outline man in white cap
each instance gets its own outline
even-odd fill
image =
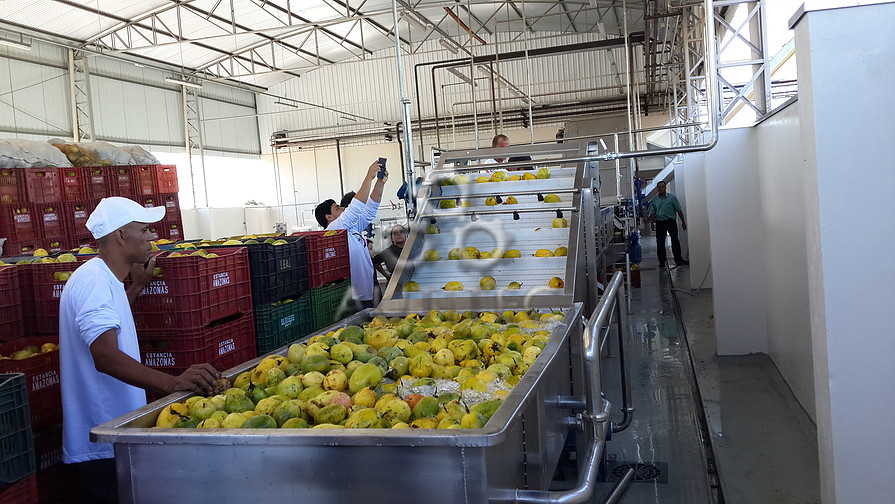
[[[165,207],[146,208],[127,198],[113,197],[102,199],[85,225],[98,242],[98,256],[81,265],[66,282],[60,301],[60,364],[63,411],[63,457],[66,464],[76,464],[81,485],[93,502],[118,502],[113,445],[89,442],[89,431],[94,427],[146,405],[144,388],[165,394],[183,390],[209,395],[219,374],[208,364],[195,365],[179,376],[171,376],[145,366],[141,363],[136,331],[130,305],[152,278],[155,259],[151,257],[149,224],[160,221],[164,217]],[[123,282],[129,275],[133,284],[126,289]]]

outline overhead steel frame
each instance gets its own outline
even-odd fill
[[[69,49],[68,53],[69,59],[69,78],[71,101],[72,131],[74,142],[89,141],[95,141],[95,132],[92,117],[92,102],[89,79],[89,73],[87,65],[87,59],[83,51]]]
[[[204,160],[203,137],[199,93],[198,89],[183,85],[181,89],[183,102],[185,146],[190,174],[194,208],[205,208],[209,206]],[[197,172],[201,172],[201,178],[204,198],[202,207],[197,199]],[[193,160],[198,154],[198,164]]]
[[[702,125],[706,124],[708,117],[706,88],[705,33],[704,27],[705,11],[703,5],[680,6],[681,14],[677,28],[675,55],[670,68],[674,70],[672,122],[680,126],[672,131],[671,140],[673,148],[701,144],[706,142],[705,136],[706,130]]]
[[[721,124],[725,123],[744,105],[752,109],[756,115],[756,119],[761,119],[771,111],[771,76],[767,40],[765,0],[714,0],[713,5],[713,16],[720,29],[718,34],[731,34],[730,38],[718,49],[718,79],[722,101],[721,114]],[[734,71],[746,75],[749,79],[733,79],[729,74],[727,78],[721,73],[728,69],[739,69]],[[738,9],[745,9],[745,15],[742,21],[735,26],[731,24]],[[737,49],[746,48],[750,56],[744,60],[738,55],[731,54]]]

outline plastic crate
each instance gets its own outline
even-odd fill
[[[31,206],[34,210],[41,218],[42,236],[48,239],[43,241],[59,241],[55,238],[63,238],[66,234],[64,204],[61,202],[50,202],[52,203],[35,204]]]
[[[28,398],[25,375],[20,373],[2,373],[0,377],[0,425],[4,426],[0,432],[0,484],[11,484],[29,475],[33,475],[35,468],[32,433],[30,419]],[[0,497],[4,497],[1,501],[7,503],[6,490]]]
[[[32,474],[7,487],[0,486],[0,501],[4,504],[37,504],[39,501],[36,475]]]
[[[23,316],[21,303],[20,286],[18,275],[19,268],[15,266],[0,266],[0,341],[17,338],[24,336]]]
[[[312,296],[311,292],[307,292],[296,300],[298,304],[298,311],[299,327],[297,332],[299,333],[298,338],[304,337],[310,334],[316,329],[313,316],[312,305]],[[292,341],[286,341],[284,344],[292,343]]]
[[[24,374],[30,408],[30,424],[34,430],[61,423],[62,419],[61,393],[59,365],[59,350],[38,354],[22,360],[6,360],[0,361],[0,373],[20,373]],[[7,355],[30,346],[35,346],[39,348],[46,343],[53,343],[58,344],[58,336],[38,336],[14,339],[0,345],[0,354]]]
[[[311,298],[311,311],[314,323],[314,331],[321,329],[353,313],[354,309],[351,293],[351,284],[350,279],[320,287],[312,288],[310,292]]]
[[[159,237],[173,241],[178,242],[183,239],[183,222],[179,219],[166,219],[161,222],[161,228],[158,233]]]
[[[42,236],[40,217],[35,211],[35,206],[28,204],[19,204],[10,205],[0,205],[0,236],[12,241],[37,240]]]
[[[33,264],[21,266],[26,273],[30,275],[27,286],[23,291],[24,295],[23,303],[31,308],[26,324],[34,335],[58,335],[59,323],[60,298],[67,278],[61,274],[73,272],[89,258],[81,257],[77,262],[63,263]]]
[[[193,256],[169,257],[172,252],[166,251],[156,254],[158,266],[161,270],[161,276],[152,280],[137,298],[133,305],[133,315],[138,330],[153,329],[192,328],[204,327],[217,320],[239,313],[251,312],[251,289],[249,277],[248,254],[245,248],[221,248],[213,251],[219,256],[214,258]]]
[[[24,179],[28,197],[28,201],[32,203],[42,203],[57,202],[62,200],[61,186],[61,182],[57,168],[29,168],[24,171]]]
[[[157,194],[152,194],[150,195],[145,195],[136,197],[136,201],[146,208],[151,208],[164,205],[164,204]]]
[[[307,258],[309,277],[309,284],[311,288],[319,287],[332,282],[350,278],[350,267],[348,245],[348,235],[346,230],[330,230],[328,231],[314,231],[298,233],[299,236],[304,236],[306,240]]]
[[[41,244],[36,240],[31,240],[11,241],[7,240],[3,245],[2,257],[27,256],[31,256],[36,249],[41,248]],[[4,262],[10,262],[5,260],[4,260]]]
[[[179,191],[177,173],[175,165],[156,165],[154,169],[157,193],[175,193]]]
[[[84,175],[87,186],[87,198],[97,199],[97,200],[108,197],[115,196],[113,185],[114,185],[112,172],[110,167],[94,166],[92,167],[84,167]]]
[[[77,167],[70,167],[66,168],[58,168],[58,172],[61,183],[61,201],[75,201],[87,199],[87,188],[85,176],[87,168]]]
[[[117,196],[121,196],[129,198],[133,198],[141,194],[138,190],[138,183],[135,171],[133,166],[112,166],[109,170],[112,180],[113,193]]]
[[[221,362],[224,358],[235,358],[230,354],[238,354],[240,359],[250,350],[251,355],[239,362],[244,362],[254,357],[255,342],[252,312],[237,317],[233,317],[222,323],[213,326],[191,329],[145,330],[138,333],[141,357],[144,365],[172,374],[179,374],[194,364]]]
[[[180,215],[179,197],[177,193],[158,193],[158,199],[164,202],[166,209],[166,216],[170,216],[175,214]]]
[[[157,193],[155,175],[154,165],[139,165],[134,167],[133,167],[136,183],[136,191],[135,196],[146,196]]]
[[[47,471],[63,463],[63,433],[61,425],[55,425],[40,431],[33,430],[33,443],[35,458],[36,470],[38,474],[42,472]]]
[[[298,297],[308,291],[309,283],[308,270],[306,256],[305,237],[278,237],[277,240],[286,240],[287,244],[277,245],[263,243],[244,245],[248,250],[249,266],[251,278],[252,298],[254,306],[266,305],[288,297]]]
[[[296,299],[284,304],[271,304],[260,306],[255,305],[254,314],[256,349],[258,355],[262,355],[282,346],[287,342],[292,341],[300,337],[299,331],[301,327],[299,316],[299,305]]]
[[[65,234],[71,237],[79,237],[90,234],[86,227],[86,222],[98,203],[96,200],[82,200],[78,201],[72,201],[63,203],[63,207],[64,215],[63,220],[66,226],[66,230]]]
[[[89,234],[74,236],[70,236],[68,239],[68,246],[73,252],[84,247],[88,247],[96,251],[97,247],[95,238]]]
[[[24,173],[23,169],[13,168],[4,168],[0,170],[0,204],[24,203],[27,202],[27,195],[24,184]]]

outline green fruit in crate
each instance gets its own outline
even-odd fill
[[[422,429],[433,429],[437,428],[438,422],[436,418],[432,417],[426,417],[415,420],[411,423],[411,428]]]
[[[389,366],[387,362],[381,357],[377,355],[370,359],[368,363],[376,365],[380,371],[383,376],[388,372]]]
[[[470,412],[475,412],[480,414],[484,417],[486,421],[490,419],[500,406],[502,401],[499,399],[493,399],[475,405],[470,408]]]
[[[390,329],[381,329],[376,331],[366,338],[366,343],[371,346],[377,349],[377,351],[382,348],[393,346],[398,339],[397,331]]]
[[[302,384],[304,388],[321,387],[325,376],[321,372],[313,371],[305,373],[302,377]]]
[[[396,400],[387,403],[383,408],[382,413],[383,420],[385,424],[392,427],[398,423],[404,423],[408,421],[412,415],[412,411],[409,405],[404,400]]]
[[[433,249],[428,249],[424,254],[424,260],[427,261],[438,261],[440,258],[438,251]]]
[[[491,276],[484,276],[480,281],[480,286],[481,290],[494,290],[496,286],[496,280]]]
[[[360,327],[356,326],[348,326],[343,329],[339,335],[339,340],[344,341],[349,337],[353,335],[363,339],[364,334],[364,330]]]
[[[391,361],[398,357],[403,356],[403,352],[393,346],[387,346],[377,351],[377,355],[383,359],[388,363],[391,363]]]
[[[537,174],[537,178],[540,179],[548,179],[550,178],[550,174],[549,169],[545,168],[542,168],[538,170]]]
[[[449,251],[449,252],[448,256],[449,260],[457,260],[461,259],[463,252],[463,250],[459,248],[454,248]]]
[[[376,400],[376,394],[374,390],[369,387],[365,387],[360,390],[354,395],[352,399],[354,404],[363,407],[371,408],[375,406]]]
[[[303,362],[310,357],[317,356],[322,356],[330,359],[329,346],[322,342],[319,341],[310,345],[305,350]]]
[[[307,402],[325,392],[322,387],[316,386],[311,387],[307,387],[299,394],[298,399],[299,400]]]
[[[200,398],[199,400],[193,403],[190,407],[190,416],[203,420],[210,418],[214,413],[218,411],[217,408],[210,398]]]
[[[343,343],[340,343],[330,348],[330,355],[332,359],[342,364],[347,364],[354,359],[353,352],[348,346]]]
[[[291,400],[280,403],[271,415],[277,423],[277,426],[282,427],[289,419],[296,418],[301,418],[303,410],[302,407],[302,402],[297,400]]]
[[[306,349],[305,345],[301,344],[291,344],[288,350],[287,356],[290,361],[294,363],[301,363]]]
[[[487,422],[484,416],[479,413],[472,412],[467,414],[463,416],[461,420],[461,424],[462,428],[467,429],[479,429],[483,428]]]
[[[270,415],[283,401],[277,398],[272,397],[268,397],[261,400],[256,404],[254,411],[260,415]]]
[[[323,383],[323,388],[326,390],[344,391],[348,385],[348,378],[345,371],[337,369],[329,372],[325,377]]]
[[[429,377],[432,372],[433,361],[431,355],[424,351],[423,352],[410,358],[409,369],[410,375],[416,377]]]
[[[337,424],[347,418],[347,410],[342,404],[332,404],[334,405],[329,405],[319,410],[314,416],[314,420],[316,424]]]
[[[224,410],[228,413],[241,413],[247,411],[254,411],[255,405],[250,398],[244,395],[234,394],[228,396],[226,400]]]
[[[412,418],[415,420],[420,418],[433,417],[433,418],[437,416],[440,408],[436,398],[429,396],[423,398],[415,404],[412,410]]]
[[[268,398],[270,394],[267,393],[265,389],[259,386],[255,386],[251,387],[246,397],[254,404],[252,405],[256,404],[262,400]]]
[[[202,420],[194,417],[185,417],[181,416],[175,423],[174,428],[196,428]]]
[[[76,262],[77,258],[73,254],[69,253],[65,253],[57,257],[57,262],[62,263]]]
[[[280,239],[282,240],[277,240],[273,242],[274,247],[275,246],[279,246],[288,244],[289,243],[285,240],[284,240]]]
[[[377,351],[375,347],[367,344],[363,344],[359,345],[356,345],[353,351],[355,360],[366,363],[376,355],[377,355]]]
[[[437,429],[447,429],[451,428],[455,426],[460,426],[460,421],[452,418],[444,418],[438,422]]]
[[[244,429],[263,428],[276,428],[277,424],[275,420],[270,415],[264,414],[260,414],[247,419],[240,427]]]
[[[377,410],[370,408],[366,408],[353,413],[347,420],[344,427],[351,428],[379,428],[383,427],[382,418]]]
[[[394,358],[389,364],[390,367],[389,376],[392,379],[396,379],[404,375],[408,374],[409,370],[409,359],[402,355],[402,356]]]

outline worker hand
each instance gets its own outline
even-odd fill
[[[190,367],[183,373],[175,378],[174,389],[170,392],[181,391],[191,391],[198,394],[211,395],[214,390],[216,379],[220,377],[220,373],[213,367],[209,364],[197,364]]]
[[[381,166],[377,159],[368,169],[368,172],[367,177],[370,178],[376,177],[376,175],[380,169],[382,167]]]
[[[687,230],[687,226],[686,222],[682,222],[682,228],[683,230]]]
[[[380,179],[377,178],[377,183],[380,183],[384,185],[387,182],[388,178],[388,170],[386,169],[384,173],[384,176]]]
[[[657,230],[654,222],[651,222],[650,225],[650,229],[653,231]]]
[[[133,283],[137,285],[144,286],[148,285],[153,277],[153,271],[156,266],[156,257],[151,257],[147,263],[143,264],[138,263],[131,266],[130,277]]]

